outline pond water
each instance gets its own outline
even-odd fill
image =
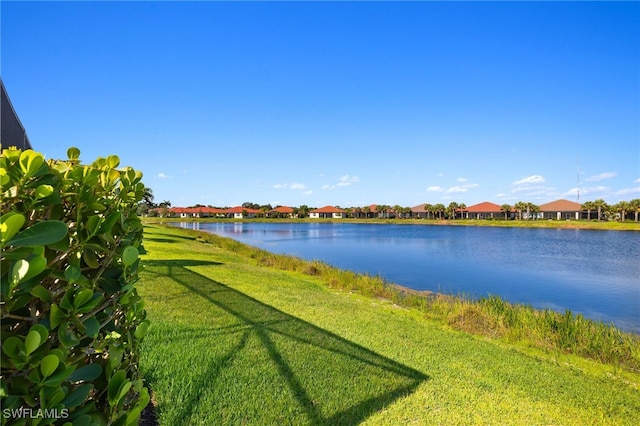
[[[378,274],[391,282],[413,289],[465,294],[475,297],[497,295],[508,301],[561,311],[567,309],[593,319],[614,323],[624,330],[640,332],[640,233],[633,232],[554,229],[335,223],[185,223],[181,227],[204,230],[277,253],[288,254],[310,260],[317,259],[337,267],[363,273]]]

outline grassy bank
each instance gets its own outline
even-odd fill
[[[505,317],[496,298],[487,301],[494,323],[484,324],[497,338],[480,337],[452,329],[479,314],[463,311],[479,304],[399,291],[376,277],[359,276],[318,263],[310,263],[253,249],[227,239],[176,229],[148,226],[146,232],[145,270],[138,285],[154,325],[144,344],[142,368],[154,393],[161,424],[405,424],[637,424],[640,420],[639,376],[631,354],[605,364],[575,356],[554,344],[517,339],[503,332],[514,319]],[[632,350],[638,351],[637,341],[629,340]],[[621,333],[622,340],[633,338]]]

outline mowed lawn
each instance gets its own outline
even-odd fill
[[[535,350],[526,351],[498,342],[456,331],[439,322],[427,319],[417,310],[400,308],[387,301],[329,288],[319,277],[260,266],[255,261],[199,241],[180,230],[151,225],[145,228],[144,270],[137,285],[153,324],[144,342],[141,367],[154,398],[160,425],[214,425],[219,424],[292,425],[315,424],[337,425],[472,424],[573,425],[640,424],[640,376],[591,362]]]

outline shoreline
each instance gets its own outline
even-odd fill
[[[160,224],[168,222],[237,223],[295,223],[378,224],[439,226],[499,227],[545,229],[568,229],[640,232],[640,222],[566,221],[544,220],[521,221],[515,220],[482,220],[472,219],[450,220],[414,219],[355,219],[351,218],[337,219],[313,219],[305,218],[301,219],[285,218],[250,218],[238,219],[216,218],[178,218],[156,217],[142,217],[143,223]]]

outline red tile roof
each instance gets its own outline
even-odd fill
[[[500,206],[494,203],[488,202],[484,202],[467,207],[464,211],[472,213],[503,213]]]
[[[314,213],[343,213],[346,211],[332,206],[326,206],[321,208],[312,210],[309,212]]]
[[[285,206],[279,206],[269,211],[271,212],[275,212],[279,213],[288,214],[293,213],[293,208]]]
[[[411,207],[411,211],[415,213],[426,213],[426,211],[423,207],[427,204],[425,203],[424,203],[417,206]]]
[[[572,212],[581,211],[581,204],[564,199],[553,201],[539,206],[541,212]]]

